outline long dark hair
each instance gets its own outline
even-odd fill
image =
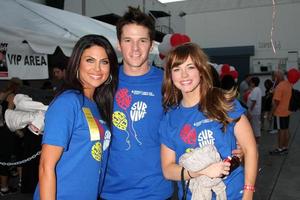
[[[94,99],[97,104],[100,114],[103,119],[108,125],[111,129],[112,123],[113,101],[115,92],[118,84],[118,62],[116,54],[110,42],[105,37],[100,35],[90,34],[91,35],[86,35],[80,38],[74,47],[66,69],[65,78],[65,83],[62,90],[59,94],[66,90],[70,89],[79,90],[83,95],[83,86],[77,76],[78,76],[80,62],[83,52],[87,49],[93,46],[100,46],[105,50],[109,60],[110,66],[110,71],[111,81],[109,82],[110,76],[107,81],[98,87],[96,89],[94,93]]]
[[[223,124],[224,131],[227,124],[233,120],[229,118],[228,113],[233,107],[233,101],[236,96],[236,90],[226,91],[216,87],[214,87],[214,79],[211,67],[208,63],[209,59],[202,49],[196,44],[192,43],[186,43],[176,47],[168,53],[166,60],[166,65],[164,74],[164,78],[162,90],[163,94],[163,106],[166,112],[170,107],[178,106],[181,101],[183,97],[181,91],[177,88],[175,86],[172,81],[171,73],[171,69],[182,64],[190,57],[197,68],[201,77],[200,82],[200,92],[199,111],[201,111],[210,119],[216,120]]]

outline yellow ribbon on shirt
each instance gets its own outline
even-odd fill
[[[100,140],[100,135],[98,127],[92,114],[89,108],[84,107],[82,108],[86,119],[88,124],[90,135],[90,140],[93,141]]]

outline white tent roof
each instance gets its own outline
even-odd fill
[[[117,41],[115,27],[109,24],[98,21],[91,18],[80,15],[70,12],[50,7],[24,0],[0,0],[0,42],[7,42],[16,44],[17,43],[21,43],[25,40],[36,53],[53,54],[57,46],[61,48],[65,55],[69,56],[76,41],[82,36],[88,34],[99,34],[107,37],[114,47],[116,47]]]

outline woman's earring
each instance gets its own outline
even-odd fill
[[[107,85],[111,83],[112,79],[112,75],[110,74],[109,78],[106,80],[104,84]]]
[[[77,70],[76,73],[76,77],[79,81],[79,72],[78,71],[80,70]]]

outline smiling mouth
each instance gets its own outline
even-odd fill
[[[102,76],[98,75],[90,75],[91,78],[95,80],[98,80],[102,78]]]
[[[131,57],[140,57],[142,55],[139,53],[135,53],[131,54]]]
[[[184,85],[189,85],[193,82],[190,80],[186,80],[188,81],[182,81],[180,82],[182,86],[183,85],[186,86]]]

